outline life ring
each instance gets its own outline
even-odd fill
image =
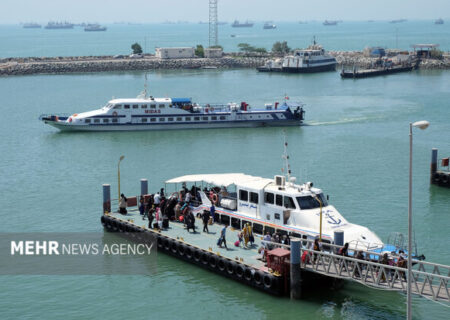
[[[186,252],[186,249],[184,245],[183,244],[179,244],[178,247],[178,255],[180,256],[184,256]]]
[[[218,197],[216,193],[215,192],[212,196],[212,200],[216,206],[218,203]]]
[[[112,114],[112,116],[116,117],[118,114],[115,110]]]
[[[163,240],[164,248],[167,251],[169,251],[171,246],[171,242],[170,240],[166,238],[166,239]]]

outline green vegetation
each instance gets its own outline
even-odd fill
[[[143,50],[142,52],[142,47],[139,45],[141,44],[135,43],[133,45],[132,43],[131,49],[133,50],[133,54],[142,54]]]
[[[202,45],[197,45],[195,50],[195,54],[198,58],[199,57],[203,58],[204,56],[204,49]]]
[[[268,51],[264,48],[257,48],[252,46],[247,43],[239,43],[238,46],[239,50],[248,53],[265,53]]]
[[[443,52],[441,50],[434,48],[432,48],[429,53],[430,53],[430,58],[435,59],[442,59],[443,57]]]
[[[272,52],[278,54],[286,54],[290,52],[291,50],[288,46],[286,41],[281,42],[277,41],[278,42],[275,42],[272,48]]]

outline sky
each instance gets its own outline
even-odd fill
[[[286,21],[315,20],[388,20],[404,18],[409,19],[436,19],[440,17],[445,18],[450,16],[450,0],[330,0],[218,0],[218,15],[220,21],[246,20],[261,21],[272,20],[277,22]],[[157,23],[167,21],[188,21],[193,22],[208,21],[209,13],[209,0],[58,0],[0,0],[1,7],[0,14],[0,24],[5,24],[36,21],[41,22],[66,20],[73,22],[95,21],[104,23],[123,22]]]

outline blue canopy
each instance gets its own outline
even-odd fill
[[[171,98],[172,102],[172,103],[176,104],[180,104],[191,103],[191,99],[189,98]]]

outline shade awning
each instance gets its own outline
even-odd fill
[[[234,184],[239,185],[254,184],[259,182],[263,185],[269,184],[273,180],[260,177],[252,176],[241,173],[227,173],[225,174],[207,174],[187,175],[174,178],[166,181],[166,183],[201,182],[205,182],[216,186],[220,186],[227,187]]]

